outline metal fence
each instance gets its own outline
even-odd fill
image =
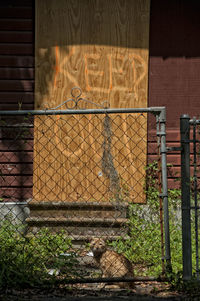
[[[167,183],[165,132],[165,108],[109,109],[81,109],[77,106],[79,99],[71,99],[66,102],[67,111],[59,108],[34,111],[0,111],[0,119],[1,150],[0,157],[0,179],[1,183],[0,206],[1,226],[0,230],[1,244],[1,266],[7,266],[7,271],[2,275],[12,283],[18,283],[20,277],[25,277],[25,281],[52,281],[61,283],[100,282],[120,281],[124,284],[127,280],[129,285],[139,277],[153,276],[159,272],[164,273],[165,264],[170,265],[170,252]],[[148,115],[153,115],[154,134],[148,134]],[[156,155],[147,163],[147,153]]]
[[[199,170],[200,162],[199,151],[200,141],[199,137],[200,133],[200,120],[196,119],[195,117],[191,119],[188,115],[183,115],[180,120],[181,140],[181,178],[182,186],[181,184],[182,196],[182,230],[183,252],[183,278],[186,280],[191,280],[192,276],[193,276],[199,280],[199,208],[200,210],[199,201]]]

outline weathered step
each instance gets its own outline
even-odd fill
[[[82,202],[39,202],[41,203],[35,202],[30,202],[29,207],[31,211],[31,217],[35,216],[36,217],[43,217],[41,218],[50,217],[62,217],[69,218],[73,217],[98,218],[127,218],[127,208],[128,208],[126,204],[108,203],[104,203],[90,202],[86,203]]]
[[[82,236],[86,235],[101,236],[103,235],[108,236],[112,236],[121,235],[126,233],[126,227],[127,220],[122,218],[118,219],[111,219],[95,218],[96,219],[87,218],[40,218],[30,217],[26,219],[28,226],[32,228],[49,227],[60,230],[60,229],[64,229],[70,236],[78,235]]]
[[[56,232],[62,230],[64,230],[68,236],[72,238],[72,240],[75,236],[77,241],[78,239],[78,237],[82,238],[84,236],[89,237],[87,236],[96,237],[100,237],[104,236],[108,238],[119,236],[125,236],[129,230],[124,227],[120,228],[102,227],[92,227],[94,226],[88,227],[77,227],[79,226],[71,227],[59,227],[53,226],[55,227],[51,227],[51,230]],[[41,226],[32,225],[31,227],[28,227],[28,232],[35,233],[37,233]],[[45,226],[48,227],[50,226]]]
[[[82,249],[85,244],[90,242],[94,237],[94,234],[90,235],[69,235],[69,238],[71,238],[73,246],[78,249]],[[100,235],[95,235],[95,237],[99,237],[105,240],[110,242],[118,240],[121,236],[123,236],[123,240],[126,240],[130,237],[127,235],[128,234],[121,231],[121,232],[118,233],[118,235],[111,235],[113,236],[108,235],[104,235],[104,233],[100,233]]]
[[[116,218],[118,219],[110,218],[92,218],[94,219],[88,218],[76,218],[56,217],[30,217],[26,219],[26,221],[30,226],[33,225],[37,225],[42,226],[46,225],[53,226],[88,226],[92,225],[94,227],[99,227],[97,226],[105,227],[109,227],[107,226],[114,227],[120,227],[126,224],[127,223],[127,219],[123,218]]]
[[[108,203],[102,202],[103,203],[91,202],[86,203],[82,202],[29,202],[30,216],[26,220],[30,231],[36,232],[40,227],[48,227],[56,231],[62,229],[64,229],[69,236],[74,237],[79,241],[84,237],[104,236],[108,238],[113,237],[118,237],[127,233],[127,204]]]
[[[81,241],[84,242],[90,242],[91,240],[94,236],[92,235],[83,235],[85,236],[78,235],[74,235],[69,238],[73,239],[71,240],[76,243],[77,240],[78,245]],[[102,235],[100,236],[99,237],[105,240],[111,241],[109,242],[115,241],[121,237],[122,236],[118,235],[110,237],[105,235]],[[123,239],[125,240],[129,238],[130,237],[126,236]]]

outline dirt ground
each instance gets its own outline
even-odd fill
[[[169,300],[178,301],[187,301],[191,300],[195,301],[200,300],[200,296],[190,297],[183,293],[179,293],[175,291],[171,291],[169,284],[156,282],[146,283],[136,283],[135,289],[131,290],[125,290],[110,288],[98,289],[98,287],[94,285],[90,287],[85,285],[74,286],[70,287],[65,287],[57,289],[50,289],[46,290],[38,288],[33,289],[15,290],[8,290],[0,293],[0,301],[23,301],[27,300],[42,301],[87,301],[137,301],[135,300],[144,301],[150,300],[165,301]]]

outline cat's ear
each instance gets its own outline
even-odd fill
[[[96,241],[94,240],[96,239],[92,238],[89,240],[89,243],[90,245],[94,245]]]

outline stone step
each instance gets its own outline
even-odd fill
[[[124,228],[114,228],[106,227],[108,228],[94,227],[64,227],[56,227],[55,226],[50,228],[53,232],[57,232],[61,230],[65,231],[67,235],[73,239],[75,236],[77,241],[79,236],[80,237],[81,241],[83,236],[89,237],[101,237],[103,236],[110,239],[112,237],[118,237],[127,235],[128,231],[128,229]],[[41,227],[40,225],[33,225],[28,227],[28,232],[35,234],[38,232]],[[48,225],[45,227],[49,227]]]
[[[31,217],[40,217],[44,218],[47,217],[53,217],[55,216],[60,218],[63,217],[68,218],[74,217],[97,218],[101,217],[102,218],[127,218],[127,208],[128,208],[126,204],[108,203],[104,203],[90,202],[86,203],[82,202],[39,202],[41,203],[35,202],[29,202],[29,206],[31,213]]]
[[[100,226],[103,227],[109,227],[107,226],[116,227],[120,227],[126,224],[127,223],[127,219],[123,218],[96,218],[96,217],[92,219],[90,218],[86,218],[84,217],[80,218],[74,217],[76,218],[70,217],[72,218],[64,217],[31,217],[31,216],[26,219],[26,222],[30,225],[39,225],[43,226],[44,224],[46,225],[53,226],[51,225],[60,226],[88,226],[92,225],[94,227]]]
[[[77,243],[84,242],[90,242],[91,240],[94,236],[92,235],[82,235],[84,236],[78,235],[74,235],[70,237],[75,244],[76,244],[77,241]],[[102,235],[98,237],[101,238],[105,240],[108,240],[110,242],[115,241],[121,237],[121,235],[117,235],[110,237],[111,236]],[[125,240],[129,238],[130,237],[126,236],[123,239]]]
[[[62,210],[58,209],[56,210],[31,210],[30,216],[33,217],[38,218],[36,217],[47,218],[55,217],[60,218],[75,218],[73,217],[82,218],[93,218],[91,219],[98,218],[110,218],[112,219],[125,218],[125,213],[120,211],[116,211],[96,210]]]
[[[80,202],[29,202],[30,216],[26,220],[27,225],[28,223],[29,232],[37,232],[42,227],[49,227],[54,231],[65,230],[67,235],[69,235],[72,239],[76,237],[77,242],[81,240],[86,241],[84,238],[91,237],[101,237],[103,236],[107,238],[118,237],[127,234],[127,204],[89,202],[88,203]]]
[[[29,227],[29,232],[32,227],[33,232],[37,232],[39,228],[44,227],[50,227],[57,231],[64,229],[68,235],[72,236],[88,236],[88,235],[97,237],[98,236],[107,236],[107,237],[119,235],[119,236],[124,235],[127,231],[126,225],[127,221],[126,219],[107,219],[97,218],[93,219],[87,218],[82,219],[76,218],[40,218],[30,217],[26,219],[26,221]]]
[[[93,237],[94,239],[94,234],[90,235],[72,235],[68,237],[71,238],[73,246],[77,249],[82,249],[85,244],[90,242]],[[104,235],[104,233],[100,233],[100,235],[96,235],[95,237],[99,237],[105,240],[110,242],[118,240],[121,236],[123,236],[123,240],[125,240],[129,239],[129,235],[128,237],[127,233],[120,233],[119,231],[118,235]]]

